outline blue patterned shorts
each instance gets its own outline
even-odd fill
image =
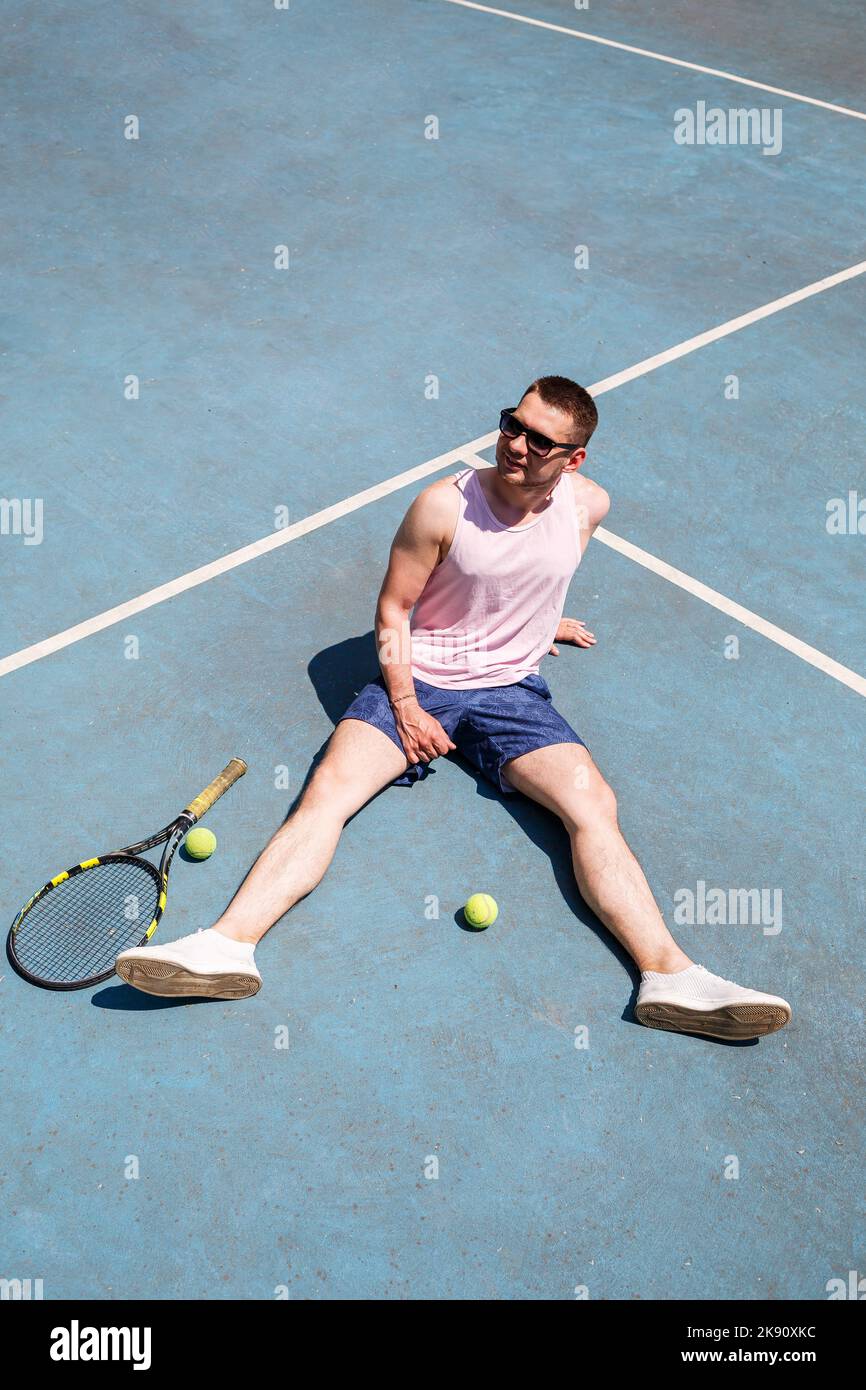
[[[415,679],[415,689],[420,706],[439,721],[462,755],[505,795],[516,794],[502,774],[503,763],[522,754],[551,744],[570,743],[586,746],[584,742],[553,706],[549,686],[541,676],[532,674],[516,684],[476,689],[443,689]],[[363,720],[382,730],[403,750],[384,682],[381,675],[362,689],[341,717]],[[391,785],[411,785],[436,769],[433,765],[417,761]]]

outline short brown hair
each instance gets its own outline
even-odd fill
[[[533,392],[537,393],[543,402],[570,417],[576,437],[574,441],[575,447],[585,447],[597,426],[598,414],[594,400],[586,389],[570,379],[560,376],[546,376],[536,380],[527,388],[522,399]]]

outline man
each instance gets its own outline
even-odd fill
[[[578,734],[555,709],[538,665],[556,641],[591,647],[595,639],[582,622],[561,618],[567,587],[610,502],[604,489],[579,473],[598,416],[594,402],[585,389],[563,377],[536,380],[515,408],[502,412],[495,468],[463,471],[432,483],[412,502],[394,539],[377,607],[375,627],[382,674],[363,689],[341,718],[298,806],[274,836],[215,927],[170,943],[125,951],[116,961],[120,978],[150,994],[241,998],[255,993],[262,984],[253,949],[272,925],[322,880],[346,820],[388,784],[409,785],[428,776],[432,760],[456,748],[505,795],[523,793],[558,815],[569,833],[576,880],[584,900],[633,958],[642,974],[635,1017],[648,1026],[731,1039],[752,1038],[775,1031],[790,1021],[791,1009],[784,999],[737,986],[691,961],[666,928],[643,873],[619,830],[615,798]]]

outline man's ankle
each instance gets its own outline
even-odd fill
[[[639,970],[644,971],[651,971],[657,973],[677,973],[690,967],[694,962],[681,951],[672,953],[668,952],[657,955],[652,955],[642,959],[639,964]]]
[[[213,928],[217,933],[226,937],[231,940],[255,946],[258,942],[259,938],[248,933],[239,928],[235,928],[229,925],[219,924],[215,924]]]

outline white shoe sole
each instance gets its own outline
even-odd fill
[[[250,997],[258,992],[262,983],[257,977],[244,973],[223,972],[215,973],[198,973],[188,967],[155,957],[147,958],[119,959],[116,966],[116,973],[124,982],[145,993],[165,997],[189,996],[231,1000]]]
[[[790,1021],[791,1012],[780,1005],[746,1003],[723,1006],[712,1010],[698,1010],[679,1004],[664,1002],[651,1002],[636,1005],[635,1015],[639,1022],[648,1027],[694,1034],[701,1034],[727,1040],[740,1040],[764,1036],[779,1030]]]

